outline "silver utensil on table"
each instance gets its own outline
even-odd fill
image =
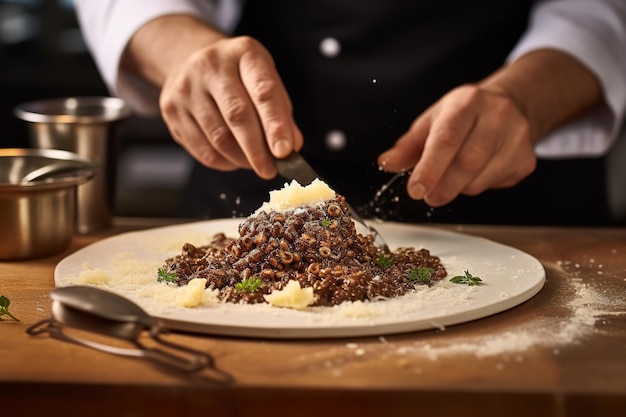
[[[294,179],[303,186],[307,185],[317,178],[323,180],[313,169],[303,157],[297,152],[292,152],[289,156],[283,159],[274,158],[274,160],[280,175],[289,179]],[[377,245],[381,246],[388,251],[388,246],[385,241],[377,230],[366,222],[346,200],[348,209],[353,220],[366,228],[369,233],[374,237],[374,241]]]
[[[55,289],[49,293],[52,300],[52,317],[37,323],[27,329],[27,333],[31,335],[48,334],[54,338],[112,354],[146,359],[167,369],[188,374],[192,374],[209,368],[214,374],[213,382],[230,382],[232,377],[215,367],[211,354],[165,340],[161,335],[168,332],[159,321],[150,316],[135,303],[115,293],[89,286],[69,286]],[[67,327],[94,333],[130,342],[131,348],[120,347],[66,333]],[[140,341],[139,337],[144,330],[148,332],[154,346],[148,346]]]

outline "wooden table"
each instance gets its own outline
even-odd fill
[[[464,226],[446,228],[489,238],[525,251],[542,261],[547,273],[547,284],[533,299],[513,309],[487,318],[439,330],[381,337],[310,341],[254,340],[175,333],[171,340],[213,352],[218,367],[234,376],[235,384],[227,386],[202,383],[167,373],[139,359],[117,357],[47,337],[27,336],[25,328],[51,315],[48,293],[53,287],[53,268],[62,257],[109,234],[159,225],[155,220],[119,219],[113,229],[97,235],[76,237],[68,250],[54,257],[18,262],[0,262],[0,292],[11,299],[10,311],[22,321],[0,320],[0,409],[5,416],[31,415],[208,416],[316,416],[325,415],[370,416],[422,415],[435,416],[626,416],[626,229]]]

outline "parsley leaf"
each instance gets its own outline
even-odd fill
[[[325,218],[321,220],[321,225],[326,228],[327,227],[331,224],[331,221],[330,220]]]
[[[10,300],[6,296],[2,295],[1,297],[0,295],[0,318],[5,315],[16,321],[20,321],[17,317],[13,316],[8,310],[8,308],[10,304]]]
[[[481,277],[474,276],[468,271],[466,269],[463,276],[456,276],[450,279],[451,282],[459,284],[466,284],[469,286],[474,286],[481,285],[482,281]]]
[[[254,292],[258,290],[261,284],[261,279],[255,276],[252,276],[236,284],[235,285],[235,289],[238,291],[250,292]]]
[[[394,262],[393,258],[391,256],[387,256],[383,254],[381,254],[375,261],[376,264],[383,268],[387,268],[391,266]]]
[[[169,284],[172,283],[176,283],[177,281],[177,277],[175,272],[171,271],[167,271],[162,267],[158,269],[157,274],[157,282],[165,282]]]
[[[431,278],[434,272],[434,268],[424,267],[418,267],[411,270],[409,274],[409,279],[414,282],[421,284],[428,284],[431,282]]]

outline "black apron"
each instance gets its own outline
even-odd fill
[[[369,1],[341,0],[249,0],[235,33],[254,36],[269,49],[294,104],[294,116],[304,135],[305,143],[302,153],[323,178],[366,216],[396,221],[421,222],[525,224],[597,224],[608,219],[604,186],[602,160],[540,161],[537,171],[517,186],[507,190],[490,190],[476,197],[461,196],[449,205],[434,209],[410,199],[405,191],[407,177],[398,178],[383,194],[378,192],[393,176],[378,169],[376,161],[379,154],[393,145],[420,113],[456,86],[478,81],[500,67],[526,28],[532,2],[528,0],[431,1],[401,0]],[[268,198],[268,192],[284,185],[284,178],[264,182],[250,171],[218,172],[197,165],[189,185],[184,215],[207,218],[247,216]],[[572,198],[582,194],[593,203],[582,207],[581,200],[572,204]],[[335,47],[323,51],[325,43]]]

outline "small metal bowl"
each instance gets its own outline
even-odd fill
[[[49,98],[23,103],[16,106],[14,110],[16,116],[26,122],[30,139],[30,147],[40,149],[60,149],[76,153],[98,164],[98,168],[92,181],[79,187],[77,191],[77,234],[88,234],[108,228],[112,225],[115,179],[115,162],[111,158],[115,152],[117,123],[131,116],[132,110],[122,99],[114,97],[78,96],[77,97]]]
[[[39,149],[21,149],[7,148],[0,151],[0,226],[3,236],[0,240],[0,260],[11,260],[44,257],[58,253],[67,248],[71,242],[75,229],[76,197],[77,186],[93,178],[93,170],[81,170],[67,171],[39,180],[29,182],[21,180],[26,174],[44,166],[62,161],[74,161],[89,164],[89,160],[71,152],[59,150]]]

